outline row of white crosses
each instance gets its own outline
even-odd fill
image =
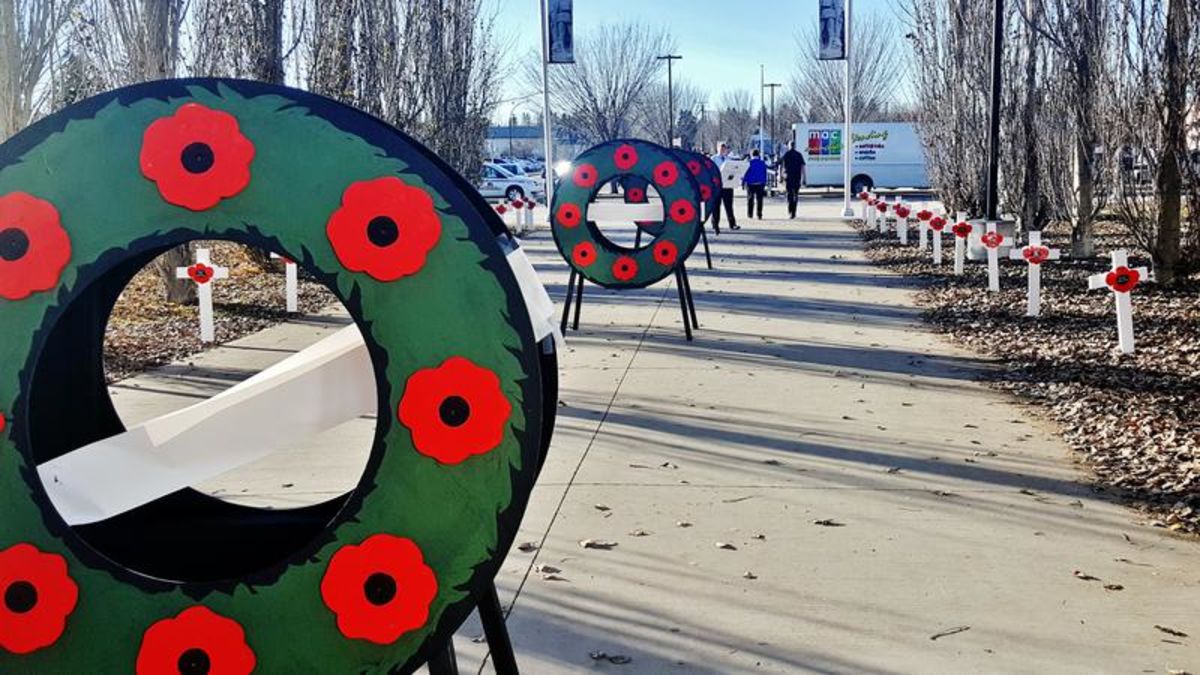
[[[527,200],[517,199],[511,202],[496,204],[495,209],[507,225],[509,220],[505,215],[511,211],[513,213],[512,220],[513,226],[528,228],[533,226],[533,210],[537,207],[537,203],[531,199]]]
[[[215,330],[212,282],[228,278],[229,272],[228,268],[212,264],[210,249],[198,248],[195,254],[195,261],[191,266],[176,268],[176,279],[189,279],[197,285],[197,292],[199,309],[200,337],[203,343],[215,342]],[[293,313],[298,312],[298,270],[295,262],[276,253],[271,253],[270,258],[283,260],[285,266],[286,288],[286,303],[287,311]]]
[[[1119,348],[1123,354],[1133,354],[1135,346],[1130,292],[1149,274],[1145,267],[1129,268],[1127,251],[1112,251],[1112,262],[1110,270],[1089,277],[1089,289],[1108,288],[1114,295],[1118,327]],[[1009,258],[1027,263],[1027,316],[1036,317],[1040,314],[1041,264],[1060,259],[1060,251],[1043,245],[1040,231],[1030,231],[1026,246],[1009,250]],[[901,244],[907,244],[908,216],[912,209],[898,200],[889,206],[886,200],[863,191],[859,196],[864,206],[864,222],[869,226],[878,226],[879,232],[886,232],[892,220]],[[945,216],[935,214],[926,207],[916,213],[919,229],[918,250],[925,250],[927,234],[931,235],[933,264],[940,267],[942,263],[942,234],[947,224]],[[999,292],[999,252],[1005,237],[998,231],[996,222],[988,222],[980,240],[987,252],[989,292]],[[974,229],[965,212],[959,212],[951,231],[955,237],[954,275],[962,275],[967,243]],[[889,210],[895,218],[887,217]]]

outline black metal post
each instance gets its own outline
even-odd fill
[[[997,220],[998,202],[998,190],[1001,92],[1002,86],[1003,30],[1004,0],[994,0],[993,43],[991,71],[991,90],[988,157],[985,218],[992,221]]]
[[[577,272],[572,268],[569,277],[566,296],[564,300],[564,309],[560,329],[564,335],[567,331],[568,323],[572,301],[574,293],[574,287],[577,276]]]
[[[578,284],[576,294],[574,316],[573,325],[573,329],[577,331],[579,330],[580,315],[583,299],[583,295],[585,279],[581,274],[578,280]]]
[[[518,675],[519,672],[510,636],[505,622],[505,618],[494,583],[487,585],[479,600],[478,609],[495,672],[501,675]]]

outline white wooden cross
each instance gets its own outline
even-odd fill
[[[886,232],[887,226],[887,215],[889,208],[885,198],[880,197],[876,199],[877,220],[878,230],[881,234]]]
[[[196,283],[198,288],[199,313],[201,342],[215,342],[215,331],[213,313],[212,289],[211,281],[228,278],[228,268],[212,265],[209,250],[201,248],[196,250],[195,263],[188,267],[176,268],[176,275],[177,279],[190,279]]]
[[[897,203],[894,208],[896,229],[899,237],[900,242],[903,246],[908,244],[908,217],[911,212],[911,207],[902,203]]]
[[[932,248],[933,264],[936,266],[941,266],[943,257],[942,255],[943,233],[947,223],[947,219],[944,215],[931,218],[930,223],[930,233],[932,237]]]
[[[1036,317],[1040,315],[1040,271],[1042,263],[1049,260],[1058,260],[1060,256],[1060,250],[1046,247],[1041,244],[1041,231],[1029,231],[1028,236],[1028,245],[1019,250],[1015,247],[1008,252],[1011,259],[1019,261],[1024,260],[1027,264],[1028,287],[1027,296],[1027,316]]]
[[[1129,269],[1127,252],[1123,250],[1116,250],[1111,253],[1112,265],[1110,271],[1100,273],[1089,277],[1089,289],[1107,288],[1114,294],[1117,317],[1119,345],[1122,354],[1132,354],[1135,350],[1135,345],[1131,298],[1130,293],[1141,281],[1148,278],[1148,270],[1143,267]]]
[[[986,223],[986,231],[981,237],[981,242],[986,249],[988,260],[988,292],[996,292],[1000,291],[999,280],[999,270],[998,257],[999,249],[1004,240],[1004,236],[997,231],[997,222],[991,221]]]
[[[966,242],[973,228],[967,221],[967,212],[958,212],[956,223],[953,228],[955,236],[954,269],[954,275],[962,275],[965,256]]]
[[[863,216],[862,218],[865,224],[870,224],[870,216],[871,206],[869,202],[870,198],[870,195],[865,189],[858,194],[858,197],[862,205],[863,211]]]
[[[927,204],[922,204],[916,215],[918,222],[918,230],[919,234],[918,243],[918,250],[925,251],[929,235],[929,222],[934,216],[933,212],[929,209]]]
[[[295,262],[277,253],[272,252],[269,256],[273,259],[279,259],[284,262],[285,268],[286,310],[290,313],[298,313],[298,268]]]

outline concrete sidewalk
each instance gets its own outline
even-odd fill
[[[1137,513],[1098,498],[1077,481],[1085,478],[1054,434],[1009,400],[971,381],[987,364],[921,328],[906,282],[865,262],[855,233],[834,218],[841,202],[814,199],[802,206],[809,219],[742,222],[745,229],[713,239],[715,271],[693,258],[692,277],[701,326],[692,344],[684,340],[675,290],[669,284],[622,294],[587,286],[580,333],[570,333],[561,371],[563,405],[552,451],[517,541],[538,543],[537,553],[512,552],[497,578],[524,673],[581,672],[1161,672],[1200,669],[1200,545],[1139,524]],[[565,293],[566,269],[546,232],[528,239],[530,253],[556,301]],[[474,620],[463,627],[457,645],[463,669],[490,671]],[[617,542],[613,550],[583,549],[578,542],[590,538]],[[598,652],[631,659],[622,665],[589,656]],[[545,564],[561,570],[549,581],[537,569]],[[1174,637],[1155,625],[1192,634]],[[767,215],[784,215],[776,202]]]
[[[692,344],[684,340],[675,288],[669,284],[622,294],[587,286],[580,332],[572,332],[561,362],[562,403],[553,448],[517,539],[539,546],[536,552],[513,551],[497,576],[522,672],[726,673],[747,672],[1200,672],[1200,545],[1142,525],[1137,513],[1093,496],[1063,444],[1019,407],[972,381],[989,364],[949,345],[923,328],[905,281],[865,262],[855,233],[835,218],[840,201],[806,200],[803,221],[741,222],[746,229],[711,239],[717,269],[708,271],[693,257],[692,278],[701,325]],[[336,312],[282,325],[114,386],[115,400],[127,424],[182,407],[238,382],[346,324]],[[319,437],[300,451],[269,458],[203,486],[246,503],[299,504],[320,501],[354,486],[366,457],[374,422],[365,418],[333,431],[339,454]],[[557,302],[565,294],[566,266],[544,231],[526,240],[531,257]],[[463,672],[491,672],[474,618],[455,640]],[[587,538],[617,542],[612,550],[583,549],[578,542]],[[767,215],[782,216],[782,205],[771,203]],[[1154,626],[1190,633],[1190,638],[1171,635]]]

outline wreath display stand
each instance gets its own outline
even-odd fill
[[[720,194],[697,178],[707,175],[703,156],[671,150],[643,140],[616,140],[596,146],[579,155],[573,162],[571,173],[558,181],[551,210],[551,228],[558,249],[571,268],[560,326],[565,333],[569,323],[578,331],[585,281],[610,289],[645,288],[671,276],[676,282],[686,339],[692,341],[694,328],[700,327],[685,263],[704,236],[703,213]],[[615,243],[600,230],[597,221],[632,220],[638,227],[633,248]],[[624,187],[624,203],[616,204],[596,199],[603,187],[614,180]],[[650,202],[649,189],[656,190],[662,203]],[[643,233],[651,239],[643,245]]]
[[[41,120],[0,145],[0,376],[0,647],[0,672],[412,672],[427,663],[435,673],[456,673],[452,635],[477,606],[498,672],[518,672],[493,578],[511,545],[552,438],[558,389],[553,306],[515,238],[476,190],[422,145],[376,118],[318,95],[262,83],[217,78],[149,82],[98,95]],[[191,241],[242,243],[287,258],[340,299],[355,324],[205,401],[126,430],[108,394],[102,348],[108,316],[128,282],[162,253]],[[372,449],[356,489],[325,502],[296,509],[258,509],[229,502],[191,487],[364,414],[377,418]]]

